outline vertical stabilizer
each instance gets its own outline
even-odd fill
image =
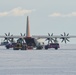
[[[27,15],[27,20],[26,31],[26,37],[31,37],[30,34],[30,28],[29,21],[29,17]]]

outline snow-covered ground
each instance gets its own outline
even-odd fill
[[[19,51],[10,49],[8,50],[3,47],[0,47],[0,75],[76,75],[76,45],[59,45],[62,47],[58,50],[51,49],[47,50],[24,50],[26,51],[18,50]]]

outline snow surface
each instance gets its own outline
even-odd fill
[[[76,45],[61,45],[61,48],[57,50],[52,49],[46,50],[14,50],[10,49],[8,50],[4,48],[6,47],[0,47],[0,75],[76,75]]]

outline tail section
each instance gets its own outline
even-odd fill
[[[30,28],[29,21],[29,17],[27,15],[27,20],[26,31],[26,37],[31,37],[30,34]]]
[[[36,45],[35,38],[32,38],[30,35],[30,28],[29,21],[29,17],[27,15],[27,19],[26,32],[26,36],[25,40],[27,45],[30,46],[31,46],[35,47]]]

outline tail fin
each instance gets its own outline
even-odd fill
[[[30,30],[29,21],[29,17],[27,15],[27,21],[26,32],[26,37],[31,37],[30,34]]]

